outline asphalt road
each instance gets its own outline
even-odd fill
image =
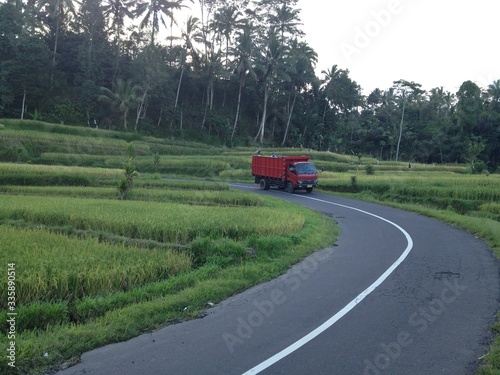
[[[122,343],[109,345],[84,354],[80,364],[64,370],[58,374],[145,374],[191,375],[200,374],[379,374],[472,374],[488,347],[491,337],[490,326],[493,322],[500,298],[499,265],[484,242],[467,233],[433,219],[383,206],[321,194],[288,194],[277,190],[259,191],[257,185],[234,184],[233,187],[270,195],[301,204],[329,215],[338,222],[342,233],[335,245],[317,252],[290,269],[285,275],[232,297],[208,310],[204,318],[176,324]]]

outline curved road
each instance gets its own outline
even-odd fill
[[[204,374],[419,374],[472,374],[488,348],[491,324],[494,320],[500,298],[499,265],[485,243],[471,235],[436,220],[379,205],[320,194],[288,194],[273,189],[262,193],[256,185],[232,184],[232,187],[271,195],[321,211],[337,221],[341,229],[341,235],[334,247],[318,251],[277,279],[252,288],[228,299],[208,311],[204,318],[176,324],[122,343],[109,345],[84,354],[81,363],[58,374],[160,374],[185,375]]]

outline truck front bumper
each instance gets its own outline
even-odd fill
[[[317,186],[318,185],[318,181],[316,180],[306,180],[304,181],[298,181],[296,185],[293,187],[296,189],[302,189],[313,188]]]

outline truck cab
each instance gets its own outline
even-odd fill
[[[298,190],[305,190],[309,193],[312,192],[313,188],[317,186],[318,178],[318,174],[315,165],[311,162],[297,162],[289,164],[288,171],[287,181],[291,183],[285,184],[285,188],[288,192],[292,192],[297,189]]]

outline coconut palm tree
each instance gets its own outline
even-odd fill
[[[108,22],[108,24],[113,31],[116,46],[120,44],[120,38],[123,33],[124,24],[126,19],[133,19],[135,14],[130,10],[136,2],[135,0],[104,0],[102,5],[103,11],[104,16]]]
[[[292,99],[292,103],[286,107],[289,108],[288,113],[284,136],[282,142],[282,146],[285,145],[289,130],[293,112],[298,94],[308,89],[306,88],[315,80],[314,66],[317,62],[318,57],[316,52],[305,42],[298,42],[296,39],[291,42],[290,50],[287,61],[288,62],[289,70],[288,74],[290,78],[290,82],[285,86],[288,86],[289,95]]]
[[[488,84],[487,92],[491,99],[491,107],[495,110],[500,110],[500,80],[495,81],[489,85]]]
[[[404,121],[405,109],[408,102],[410,100],[414,97],[424,93],[424,91],[420,89],[421,85],[417,83],[404,80],[394,81],[393,87],[399,95],[402,110],[397,145],[396,152],[396,156],[395,160],[398,161],[399,159],[399,153],[401,140],[402,138]]]
[[[214,14],[214,19],[211,24],[211,28],[215,30],[220,36],[219,39],[222,44],[223,37],[225,40],[225,63],[226,69],[229,65],[229,46],[233,34],[236,30],[241,29],[245,26],[244,18],[243,20],[242,15],[235,5],[225,5]]]
[[[235,69],[234,71],[238,78],[239,85],[237,106],[235,119],[231,136],[231,144],[232,144],[238,123],[241,103],[241,98],[242,90],[245,86],[247,77],[257,78],[256,74],[253,67],[252,57],[255,46],[253,42],[253,33],[255,29],[250,25],[248,23],[238,35],[238,43],[233,53],[235,57]]]
[[[102,94],[98,98],[99,101],[109,104],[114,112],[121,112],[123,119],[123,128],[127,130],[127,118],[130,109],[137,105],[139,100],[138,93],[140,86],[133,84],[131,80],[124,81],[123,79],[119,78],[116,83],[116,88],[114,92],[105,87],[101,87]]]
[[[191,57],[191,62],[197,69],[200,65],[200,60],[199,53],[194,44],[202,40],[202,35],[200,30],[200,26],[199,19],[190,15],[186,23],[185,29],[182,30],[183,45],[180,52],[180,64],[181,72],[178,84],[176,98],[174,108],[176,108],[178,104],[179,96],[184,73],[186,64],[186,59],[188,55]]]
[[[54,33],[54,45],[53,52],[51,73],[50,80],[50,85],[52,88],[54,77],[54,73],[55,69],[59,35],[60,31],[60,26],[63,22],[67,21],[70,15],[76,16],[76,9],[75,4],[80,3],[76,0],[42,0],[39,4],[39,11],[45,8],[47,8],[51,16],[55,18],[56,22]]]
[[[143,29],[149,25],[151,25],[151,44],[154,44],[155,38],[155,34],[160,30],[160,23],[165,27],[167,27],[165,17],[169,18],[171,22],[175,19],[173,10],[180,10],[185,5],[182,5],[183,0],[170,1],[166,0],[149,0],[147,1],[138,3],[135,12],[137,17],[143,17],[140,23],[140,28]]]
[[[259,80],[262,84],[264,92],[263,107],[262,105],[263,111],[259,129],[255,138],[255,141],[263,142],[267,117],[267,108],[271,86],[274,78],[279,75],[285,80],[288,78],[282,69],[284,56],[286,56],[287,47],[278,40],[278,36],[275,29],[271,28],[268,32],[268,35],[260,49],[260,57],[257,63],[256,69],[261,72]]]

